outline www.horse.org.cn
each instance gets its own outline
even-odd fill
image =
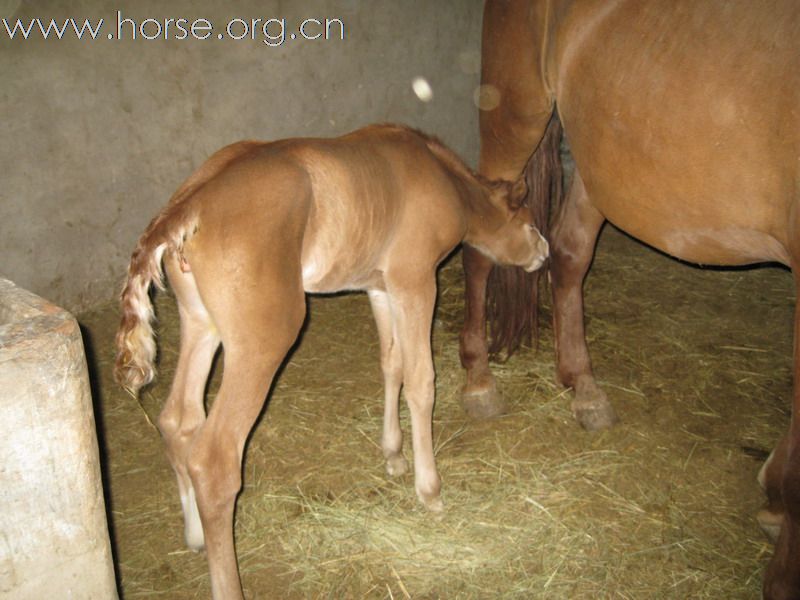
[[[122,15],[122,11],[117,11],[115,20],[66,18],[62,22],[54,19],[33,18],[27,21],[2,19],[3,27],[0,31],[13,40],[27,40],[33,38],[61,40],[67,38],[90,41],[101,39],[116,40],[206,40],[210,39],[227,40],[259,40],[269,47],[281,46],[288,40],[345,40],[345,27],[343,21],[337,18],[307,18],[302,20],[294,30],[287,26],[287,18],[231,18],[221,30],[216,28],[210,19],[202,18],[146,18],[139,21]],[[104,34],[104,27],[113,29]]]

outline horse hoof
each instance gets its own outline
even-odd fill
[[[595,407],[577,408],[573,407],[573,415],[580,425],[587,431],[597,431],[612,428],[619,420],[613,408],[610,405],[605,407]]]
[[[781,514],[774,513],[766,509],[761,509],[758,513],[756,518],[762,530],[771,542],[775,544],[780,533],[783,521],[783,515]]]
[[[386,471],[389,476],[394,477],[400,476],[404,474],[408,471],[408,462],[402,454],[398,454],[387,458],[386,463]]]
[[[426,499],[421,497],[422,502],[428,511],[435,513],[442,513],[444,510],[444,505],[442,501],[440,496],[435,497]]]
[[[768,483],[767,472],[775,454],[775,449],[773,449],[766,460],[763,464],[757,476],[757,481],[762,490],[766,492],[767,491]]]
[[[184,537],[188,548],[194,552],[203,552],[205,548],[204,532],[201,521],[193,489],[192,488],[185,498],[181,498],[184,509]]]
[[[610,428],[618,422],[618,418],[605,393],[597,385],[591,377],[584,376],[580,378],[575,386],[575,399],[572,404],[572,411],[575,418],[582,427],[588,431],[596,431]]]
[[[193,552],[198,553],[203,553],[205,550],[205,545],[204,538],[202,530],[199,535],[195,534],[190,534],[189,532],[185,532],[185,539],[188,549]]]
[[[493,384],[489,389],[474,391],[464,391],[462,394],[462,405],[469,416],[476,419],[487,419],[501,415],[506,412],[506,405],[496,388]]]

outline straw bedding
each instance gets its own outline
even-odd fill
[[[268,406],[249,441],[236,519],[237,548],[246,595],[251,598],[757,598],[762,572],[772,551],[753,518],[763,499],[754,478],[764,458],[788,423],[791,376],[791,323],[794,295],[790,273],[778,268],[718,271],[688,267],[658,254],[607,227],[586,286],[588,336],[596,373],[623,421],[612,430],[591,435],[579,429],[569,413],[570,394],[555,385],[551,328],[544,324],[539,352],[527,349],[493,368],[510,410],[504,417],[484,422],[468,420],[458,403],[463,376],[458,359],[457,335],[461,324],[463,283],[458,255],[439,272],[440,294],[433,334],[436,369],[435,449],[443,484],[444,515],[429,515],[417,504],[410,473],[394,481],[385,475],[379,445],[382,393],[377,334],[363,293],[311,299],[308,325],[274,388]],[[158,298],[159,377],[135,402],[110,380],[117,309],[112,304],[80,316],[89,348],[118,573],[124,598],[208,598],[209,590],[205,559],[184,549],[178,492],[153,422],[167,393],[177,354],[177,316],[172,298],[163,294]],[[218,360],[208,394],[210,404],[218,387],[222,360]],[[410,458],[409,424],[403,407],[406,454]]]

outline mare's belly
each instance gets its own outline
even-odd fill
[[[757,229],[711,216],[705,220],[680,216],[681,208],[676,206],[674,215],[669,215],[661,211],[649,213],[646,206],[629,207],[625,209],[612,208],[602,211],[611,223],[645,243],[672,256],[693,263],[722,266],[729,265],[741,265],[765,262],[778,262],[789,265],[790,257],[784,245],[771,235]]]

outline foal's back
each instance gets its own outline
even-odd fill
[[[384,289],[383,275],[390,270],[432,271],[441,259],[465,237],[468,207],[479,192],[476,182],[459,170],[467,169],[434,140],[407,128],[394,125],[374,125],[337,138],[297,138],[266,143],[240,142],[220,151],[226,161],[211,159],[199,170],[205,174],[202,185],[192,187],[182,201],[191,202],[199,224],[197,235],[187,240],[185,253],[189,260],[194,252],[212,252],[223,258],[238,254],[259,255],[266,261],[299,257],[303,290],[311,292],[333,292],[348,289]]]

